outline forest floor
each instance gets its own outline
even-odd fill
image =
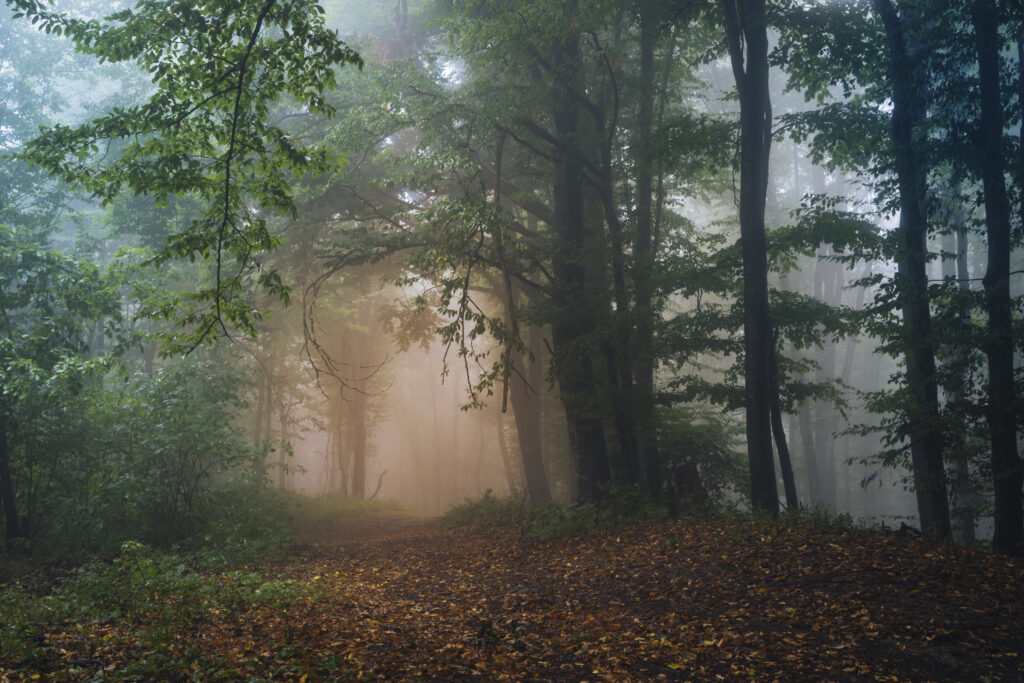
[[[207,601],[177,627],[139,629],[143,616],[38,625],[32,658],[0,663],[0,680],[329,680],[634,681],[659,680],[1024,681],[1024,564],[991,555],[887,534],[779,525],[745,520],[695,519],[628,527],[565,539],[533,542],[513,530],[446,529],[428,520],[394,516],[323,523],[300,537],[285,558],[258,567],[260,575],[288,588],[279,601]],[[176,598],[153,593],[153,602]]]

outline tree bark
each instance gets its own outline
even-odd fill
[[[993,546],[996,551],[1014,555],[1024,554],[1024,508],[1022,504],[1022,469],[1017,447],[1016,400],[1014,388],[1014,342],[1010,282],[1010,208],[1004,178],[1003,123],[1000,76],[998,11],[994,0],[975,0],[973,7],[973,21],[975,29],[980,83],[980,121],[975,141],[981,165],[988,243],[988,263],[983,282],[988,316],[986,350],[988,359],[989,391],[988,418],[994,491],[994,527]]]
[[[726,35],[735,79],[740,99],[740,202],[739,211],[743,268],[744,360],[746,431],[752,507],[776,515],[779,505],[772,450],[770,410],[771,396],[770,360],[771,350],[767,271],[767,253],[764,216],[766,200],[772,117],[768,78],[769,74],[766,5],[765,0],[719,0],[725,16]]]
[[[896,282],[902,305],[907,383],[910,394],[907,406],[911,454],[917,503],[922,533],[933,538],[948,539],[951,533],[939,419],[934,344],[932,339],[926,268],[927,252],[926,166],[919,153],[926,143],[917,132],[924,122],[927,108],[926,76],[919,64],[919,56],[910,52],[904,32],[904,23],[889,0],[873,0],[873,5],[883,22],[886,33],[893,102],[891,134],[894,147],[900,201],[899,246]]]
[[[570,445],[577,468],[578,485],[577,494],[582,500],[597,500],[611,476],[600,402],[597,395],[591,348],[596,327],[596,320],[588,284],[586,261],[587,232],[584,215],[585,207],[581,163],[571,155],[562,153],[557,160],[553,190],[554,227],[560,244],[554,255],[553,273],[563,295],[558,316],[552,327],[555,369],[568,424]],[[573,146],[580,131],[579,106],[570,90],[566,88],[556,95],[552,113],[555,137]],[[556,49],[554,61],[556,70],[570,70],[579,50],[575,40],[568,40]],[[570,2],[565,11],[571,15],[575,10],[576,2]]]
[[[791,458],[783,424],[780,391],[780,379],[777,362],[778,344],[773,338],[773,345],[770,361],[771,365],[770,370],[772,385],[770,412],[772,431],[778,453],[786,501],[787,510],[796,510],[800,508]]]
[[[535,359],[529,361],[521,354],[517,352],[513,353],[513,362],[522,374],[514,373],[510,380],[510,398],[512,403],[521,455],[526,489],[530,502],[535,505],[549,502],[552,498],[544,466],[541,436],[541,411],[539,391],[539,385],[527,382],[531,375],[530,366],[539,363],[540,330],[534,326],[529,328],[530,347]]]
[[[635,324],[636,402],[635,408],[640,456],[644,469],[644,485],[650,495],[660,495],[664,486],[664,473],[657,437],[654,380],[655,361],[654,354],[654,310],[651,278],[654,262],[652,203],[654,168],[652,161],[654,101],[654,55],[659,23],[658,6],[655,0],[642,0],[640,10],[640,98],[637,124],[636,155],[637,178],[636,183],[636,237],[634,246]]]

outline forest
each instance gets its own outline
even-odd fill
[[[1024,7],[1006,0],[140,0],[5,0],[0,23],[0,680],[1024,680],[1024,154]]]

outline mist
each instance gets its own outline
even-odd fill
[[[933,141],[943,152],[920,163],[923,251],[911,253],[906,185],[890,119],[902,111],[899,76],[880,55],[853,56],[855,39],[832,27],[824,38],[805,28],[816,21],[841,23],[846,9],[825,4],[799,7],[765,34],[766,136],[760,233],[750,232],[749,163],[742,142],[746,102],[736,94],[747,41],[729,45],[716,7],[604,8],[577,31],[560,5],[537,2],[528,15],[401,0],[391,3],[326,2],[312,29],[281,17],[252,30],[280,54],[284,77],[261,65],[235,103],[195,78],[196,93],[181,95],[171,81],[194,55],[185,48],[162,61],[81,43],[73,19],[4,17],[4,189],[3,221],[13,227],[9,251],[29,243],[75,260],[82,279],[110,277],[80,305],[63,293],[67,321],[61,353],[82,363],[77,384],[122,393],[116,374],[143,382],[195,362],[230,368],[233,390],[225,424],[271,489],[311,496],[390,501],[431,517],[488,492],[530,505],[596,503],[632,490],[673,508],[800,509],[896,528],[903,524],[966,544],[992,540],[998,507],[990,432],[990,385],[992,298],[988,195],[996,190],[958,132],[977,105],[941,88],[981,78],[972,70],[933,65],[915,150]],[[54,421],[53,432],[13,433],[9,518],[46,507],[27,481],[51,466],[31,454],[66,437]],[[1020,374],[1019,303],[1023,288],[1019,212],[1013,213],[1008,282],[1010,375]],[[33,329],[51,304],[24,299],[3,304],[23,330]],[[12,401],[5,410],[16,423],[58,419],[40,407]],[[924,490],[953,516],[949,528],[920,517]],[[762,234],[763,296],[754,290],[748,243]],[[1009,203],[1020,204],[1020,171],[1008,157],[1002,174]],[[334,42],[330,56],[287,51],[313,34]],[[27,347],[18,352],[56,378],[62,362]],[[885,33],[879,18],[866,9],[848,29]],[[28,296],[35,276],[11,266],[10,282]],[[216,37],[226,24],[197,10],[196,25]],[[88,2],[66,6],[73,16],[98,16],[109,9]],[[89,425],[89,411],[77,387],[64,396]],[[1001,58],[1008,73],[1019,66],[1007,33]],[[200,475],[217,485],[235,475],[211,465]],[[763,298],[766,324],[752,322],[754,293]],[[225,40],[224,55],[247,44],[241,32]],[[1017,427],[997,450],[1020,452]],[[942,55],[968,48],[943,33]],[[1019,121],[1003,121],[1002,136],[1019,140]],[[250,131],[241,110],[260,118]]]

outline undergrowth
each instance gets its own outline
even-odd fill
[[[668,508],[635,491],[620,491],[609,493],[601,503],[581,503],[570,505],[552,503],[530,507],[522,497],[514,495],[499,497],[488,489],[481,498],[465,500],[462,504],[454,506],[442,516],[441,523],[449,527],[464,526],[480,529],[507,527],[520,527],[528,538],[542,540],[584,534],[633,522],[652,522],[667,519],[669,515]]]
[[[482,496],[452,507],[441,518],[441,524],[451,527],[468,527],[478,529],[501,528],[521,528],[527,537],[540,540],[584,534],[635,522],[658,522],[670,517],[669,508],[635,490],[609,492],[600,503],[581,503],[566,505],[553,503],[532,507],[520,495],[497,496],[489,489]],[[740,510],[733,506],[709,506],[689,511],[687,516],[730,518],[755,521],[761,530],[775,532],[792,528],[809,528],[821,531],[847,531],[863,527],[848,514],[835,515],[820,507],[781,512],[777,517]]]
[[[51,667],[56,654],[42,635],[56,624],[81,624],[87,628],[110,623],[129,628],[144,654],[123,673],[129,678],[150,676],[186,668],[195,656],[187,642],[177,649],[167,646],[174,634],[194,632],[210,615],[219,613],[238,619],[251,610],[266,608],[285,609],[293,604],[316,601],[319,597],[310,584],[289,579],[267,579],[256,571],[240,570],[218,572],[202,571],[189,564],[182,556],[158,550],[132,540],[123,544],[118,555],[109,561],[88,563],[67,575],[47,592],[41,593],[19,582],[0,585],[0,661],[44,671]]]
[[[331,493],[313,497],[296,494],[288,495],[287,510],[293,526],[306,526],[337,519],[367,516],[410,514],[408,509],[398,502],[388,499],[365,500],[336,493]]]

